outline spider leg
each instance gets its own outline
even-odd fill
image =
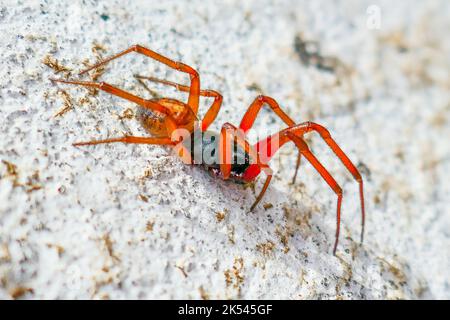
[[[155,102],[141,98],[123,90],[104,82],[75,81],[66,80],[62,79],[58,79],[50,78],[49,80],[53,82],[57,82],[62,83],[79,85],[87,87],[94,88],[104,91],[122,98],[133,102],[146,109],[160,112],[168,116],[170,116],[168,109]]]
[[[225,123],[221,129],[219,141],[219,152],[220,170],[222,173],[224,180],[229,178],[231,170],[231,151],[233,144],[228,144],[227,141],[236,141],[246,153],[250,156],[252,164],[255,164],[264,171],[266,175],[266,179],[262,189],[249,210],[252,211],[263,197],[271,181],[273,173],[269,166],[261,161],[258,154],[245,138],[243,133],[233,125],[229,123]]]
[[[336,155],[358,183],[359,184],[360,202],[362,219],[361,224],[361,244],[363,241],[364,236],[365,216],[364,194],[363,189],[363,181],[361,175],[356,167],[331,136],[328,130],[324,127],[316,123],[312,122],[306,122],[298,126],[303,127],[299,130],[295,129],[286,129],[288,130],[299,134],[302,135],[307,132],[313,131],[317,132],[330,148]]]
[[[242,119],[239,127],[246,133],[253,125],[257,117],[259,112],[264,105],[268,105],[277,116],[285,123],[290,127],[296,123],[284,112],[276,101],[276,100],[268,96],[258,95],[252,103],[247,110]],[[295,171],[293,178],[292,183],[296,183],[295,182],[297,175],[301,160],[301,153],[299,152],[298,154]]]
[[[53,82],[58,82],[68,84],[72,84],[99,89],[122,98],[133,102],[146,109],[159,112],[165,114],[165,123],[168,130],[169,135],[177,128],[177,124],[175,120],[170,113],[168,109],[160,104],[153,101],[144,99],[104,82],[96,83],[98,82],[78,81],[72,81],[61,79],[55,79],[49,78]]]
[[[223,99],[222,95],[216,91],[207,89],[208,90],[200,90],[199,95],[205,97],[213,97],[214,101],[208,110],[205,114],[202,120],[202,124],[201,131],[206,131],[207,129],[215,119],[219,112]],[[182,92],[190,92],[190,87],[166,80],[160,79],[154,77],[150,77],[135,75],[136,79],[144,79],[159,83],[165,85],[171,86]]]
[[[308,154],[308,159],[319,172],[322,176],[338,195],[338,222],[337,233],[339,233],[340,215],[340,207],[343,195],[339,196],[338,192],[340,188],[331,176],[306,147],[307,146],[302,137],[306,133],[313,131],[318,132],[328,145],[334,152],[349,171],[358,182],[360,187],[360,194],[362,221],[361,238],[361,242],[363,241],[365,218],[365,214],[363,188],[362,178],[357,169],[333,139],[327,129],[320,125],[310,122],[304,122],[283,130],[257,143],[254,147],[258,150],[267,150],[268,152],[267,156],[268,160],[277,152],[277,150],[287,142],[294,141],[302,154],[305,156]],[[336,242],[334,251],[336,250],[337,244]]]
[[[336,235],[335,242],[333,250],[333,255],[335,255],[338,243],[340,231],[341,210],[342,200],[342,189],[331,175],[327,170],[311,152],[305,141],[303,139],[288,131],[286,134],[288,138],[294,142],[301,153],[313,166],[336,194],[338,198],[337,199],[337,216]]]
[[[178,144],[167,137],[145,137],[127,136],[112,138],[100,140],[95,140],[80,142],[73,143],[73,146],[97,145],[100,144],[114,143],[119,142],[129,144],[140,144],[163,145],[178,146],[178,150],[175,150],[183,161],[187,164],[191,164],[192,160],[191,156],[189,152],[182,144]]]
[[[197,114],[199,105],[200,79],[198,72],[191,67],[181,62],[177,62],[157,53],[154,51],[139,45],[134,45],[129,48],[117,54],[105,59],[94,65],[80,72],[79,75],[84,74],[105,64],[109,62],[125,55],[132,52],[136,52],[144,55],[168,66],[176,70],[189,74],[191,82],[189,93],[188,104],[195,114]]]
[[[95,140],[83,142],[79,142],[73,143],[73,146],[93,145],[111,143],[120,142],[130,144],[143,144],[166,145],[173,145],[174,143],[170,138],[148,137],[143,137],[129,136],[125,135],[127,136],[120,137],[101,140]]]

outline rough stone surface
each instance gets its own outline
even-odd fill
[[[0,298],[119,298],[266,298],[313,299],[450,298],[450,214],[449,210],[450,132],[450,41],[446,41],[450,27],[450,1],[438,1],[320,1],[151,1],[0,1],[0,244]],[[138,43],[193,66],[201,73],[202,87],[218,90],[224,95],[223,107],[213,127],[218,130],[225,121],[238,124],[247,107],[260,92],[275,98],[297,122],[311,120],[325,125],[364,175],[368,213],[364,246],[359,247],[360,215],[357,184],[316,134],[307,137],[308,144],[345,190],[341,240],[336,257],[331,254],[335,230],[335,195],[305,160],[302,165],[296,185],[290,184],[297,154],[293,146],[286,146],[272,164],[276,176],[261,205],[252,213],[247,212],[256,194],[252,189],[215,179],[200,169],[186,166],[165,147],[116,144],[75,148],[71,142],[145,132],[132,116],[137,111],[134,104],[101,92],[97,94],[75,86],[52,85],[47,78],[69,76],[67,70],[56,73],[55,61],[71,70],[73,78],[84,65]],[[152,75],[186,83],[189,79],[139,55],[130,55],[108,65],[100,78],[147,98],[151,95],[133,78],[133,74]],[[263,110],[255,125],[272,133],[284,126],[269,110]],[[299,39],[317,42],[323,60],[300,58]],[[186,98],[170,88],[157,85],[151,87],[163,96]],[[380,8],[380,28],[372,29],[368,19]]]

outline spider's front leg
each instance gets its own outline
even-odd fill
[[[268,105],[275,114],[289,127],[294,126],[295,124],[294,120],[287,115],[281,108],[275,99],[268,96],[260,95],[259,94],[248,108],[242,119],[239,127],[246,133],[249,129],[253,127],[255,121],[261,109],[264,105]],[[295,183],[298,171],[301,161],[301,154],[299,151],[298,155],[294,175],[291,183]]]
[[[256,166],[260,170],[264,171],[267,176],[262,189],[249,210],[252,211],[263,197],[271,181],[273,173],[271,168],[265,163],[261,162],[259,155],[245,138],[242,132],[230,123],[225,123],[221,129],[219,141],[219,153],[220,169],[224,180],[227,180],[230,176],[232,164],[231,161],[231,151],[234,146],[234,141],[250,156],[250,166]]]

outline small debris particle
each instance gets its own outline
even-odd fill
[[[98,43],[94,41],[91,49],[94,54],[98,53],[100,51],[106,52],[107,51],[104,45]]]
[[[210,298],[209,294],[207,293],[203,287],[204,286],[200,286],[199,288],[199,292],[202,299],[205,300],[209,300]]]
[[[218,222],[222,222],[224,219],[226,215],[226,212],[216,212],[216,218]]]
[[[2,162],[6,165],[7,169],[7,171],[8,175],[13,176],[17,176],[17,166],[12,163],[5,160],[2,160]]]
[[[8,161],[4,160],[2,160],[2,163],[6,165],[7,174],[6,177],[11,177],[13,181],[13,186],[15,187],[20,185],[18,182],[19,175],[18,174],[17,166],[14,164]]]
[[[42,63],[55,71],[55,74],[61,73],[61,72],[66,74],[66,76],[69,76],[72,70],[73,69],[71,69],[60,64],[57,59],[51,56],[52,55],[48,55],[43,58]]]
[[[311,229],[310,220],[312,216],[312,212],[310,211],[309,211],[305,214],[297,215],[293,217],[294,219],[294,223],[299,226],[302,227],[307,227],[307,229]],[[291,208],[290,210],[288,207],[287,207],[283,207],[284,214],[287,220],[288,219],[292,216]]]
[[[148,201],[148,197],[142,194],[139,194],[139,197],[142,201],[147,203]]]
[[[24,287],[23,287],[20,286],[15,288],[10,291],[10,294],[13,299],[17,299],[23,297],[25,294],[30,293],[34,293],[34,291],[32,288]]]
[[[106,14],[101,14],[100,16],[102,20],[107,21],[111,18]]]
[[[365,163],[361,162],[360,161],[357,165],[357,168],[360,173],[369,181],[371,181],[371,172],[370,170]]]
[[[42,189],[42,186],[38,185],[32,185],[34,186],[29,186],[31,187],[26,190],[27,193],[32,193],[30,192],[36,191]]]
[[[146,225],[146,230],[147,232],[151,232],[153,231],[155,222],[153,221],[148,221]]]
[[[285,232],[281,232],[278,227],[275,232],[276,234],[279,238],[281,243],[282,243],[284,247],[283,251],[284,253],[288,253],[290,249],[288,245],[289,233],[288,229],[287,231],[286,229]]]
[[[177,265],[179,264],[175,265],[175,267],[179,269],[182,273],[185,278],[189,277],[188,276],[187,271],[186,273],[184,266],[182,265]]]
[[[264,92],[260,85],[256,83],[253,83],[247,86],[247,88],[248,90],[255,91],[261,94]]]
[[[42,189],[42,185],[39,184],[39,171],[35,171],[30,177],[27,177],[27,181],[24,186],[26,188],[25,192],[30,193],[34,191]]]
[[[36,171],[29,177],[27,177],[27,182],[24,184],[19,182],[19,174],[16,165],[12,163],[2,159],[2,163],[6,165],[7,174],[3,177],[9,177],[11,178],[13,183],[13,187],[20,187],[24,188],[26,193],[30,193],[36,190],[38,190],[42,188],[42,186],[38,183],[39,181],[39,173],[40,172]]]
[[[275,244],[271,241],[270,240],[264,243],[258,244],[256,245],[256,249],[262,253],[263,255],[267,255],[272,252],[275,246]]]
[[[300,286],[304,286],[303,285],[306,280],[305,279],[306,273],[304,269],[301,270],[300,279]]]
[[[122,115],[119,116],[119,120],[128,119],[133,119],[134,117],[134,113],[132,109],[131,108],[127,108],[122,114]]]
[[[58,254],[58,256],[61,256],[65,251],[65,250],[62,246],[54,244],[48,243],[47,246],[49,248],[55,248]]]
[[[235,227],[234,225],[230,225],[232,226],[228,227],[228,238],[230,242],[230,243],[235,244],[235,240],[234,236],[235,232]]]
[[[65,194],[66,190],[66,187],[63,185],[62,185],[58,188],[58,192],[61,194]]]
[[[54,116],[55,118],[61,116],[73,108],[73,106],[70,95],[64,90],[59,90],[58,93],[62,98],[63,100],[63,106]]]
[[[224,271],[224,274],[227,287],[232,286],[238,291],[238,295],[240,296],[241,290],[241,285],[243,284],[244,278],[243,274],[242,274],[244,267],[244,263],[243,258],[239,257],[241,258],[235,258],[234,261],[232,269],[228,269]]]
[[[91,100],[87,97],[83,97],[79,99],[78,102],[79,105],[83,105],[87,104],[92,105],[92,104]]]
[[[144,171],[144,176],[142,177],[143,179],[148,178],[152,178],[153,176],[153,171],[150,169],[148,169]]]
[[[381,199],[379,195],[377,194],[376,194],[373,199],[373,200],[375,204],[379,204],[381,203]]]
[[[11,261],[11,257],[8,245],[6,244],[2,244],[0,247],[0,262],[7,262]]]
[[[344,270],[344,274],[340,277],[338,282],[336,284],[335,289],[339,296],[341,291],[341,290],[344,285],[347,286],[352,279],[353,277],[353,272],[352,265],[343,259],[341,256],[337,255],[338,260],[340,261],[342,265]]]
[[[336,58],[322,56],[320,52],[320,47],[318,43],[313,41],[306,41],[301,38],[300,35],[297,35],[294,40],[294,49],[298,54],[302,63],[307,66],[314,66],[318,69],[330,72],[334,72],[338,63]]]
[[[253,193],[255,193],[255,189],[256,183],[255,181],[250,181],[252,182],[248,182],[243,185],[244,189],[244,190],[248,188],[250,188],[251,189]]]
[[[265,203],[263,206],[265,210],[267,210],[271,208],[273,208],[273,204],[271,203]]]
[[[111,240],[109,234],[107,234],[103,236],[103,240],[106,248],[110,257],[115,261],[120,261],[120,259],[114,254],[113,249],[113,245]]]
[[[93,64],[90,63],[89,59],[86,59],[82,62],[85,67],[89,68],[96,64],[100,63],[103,59],[101,51],[102,52],[106,52],[106,50],[104,46],[96,42],[94,42],[91,49],[95,57],[95,60]],[[90,73],[90,77],[93,82],[97,81],[104,73],[106,69],[106,65],[103,65],[96,68]],[[88,88],[87,88],[89,95],[94,96],[98,94],[98,90],[95,88],[90,87]]]
[[[386,259],[379,257],[378,259],[385,265],[386,265],[389,272],[398,280],[401,285],[407,282],[407,278],[404,272],[398,267],[386,260]]]

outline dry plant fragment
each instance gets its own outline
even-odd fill
[[[199,288],[199,292],[202,299],[205,300],[209,300],[210,298],[209,294],[207,293],[203,287],[204,286],[200,286]]]
[[[271,203],[265,203],[263,206],[264,209],[267,210],[273,208],[273,204]]]
[[[72,69],[69,68],[60,64],[57,59],[51,56],[52,55],[48,55],[43,58],[42,63],[55,71],[55,74],[62,73],[60,72],[65,73],[66,76],[70,76]]]
[[[18,170],[16,165],[8,161],[2,159],[2,163],[6,165],[7,173],[5,176],[11,178],[13,183],[13,187],[23,187],[25,190],[25,192],[30,193],[36,190],[38,190],[42,188],[42,186],[39,182],[39,172],[35,171],[31,176],[27,177],[27,182],[24,184],[19,182],[19,175]]]
[[[11,177],[13,182],[13,186],[15,187],[20,186],[19,181],[18,183],[19,174],[18,176],[17,166],[14,164],[8,161],[4,160],[2,160],[2,163],[6,165],[7,173],[6,177]]]
[[[147,232],[151,232],[153,231],[155,222],[153,221],[148,221],[146,225],[146,230]]]
[[[185,278],[189,277],[188,276],[187,271],[186,273],[185,269],[183,265],[176,264],[175,267],[179,269],[182,273]]]
[[[286,230],[283,232],[277,227],[276,231],[275,232],[276,234],[279,238],[284,247],[283,251],[284,253],[288,253],[290,249],[288,245],[288,242],[290,234],[287,227],[286,226]]]
[[[308,66],[312,65],[321,70],[322,70],[334,73],[338,67],[340,67],[342,64],[337,58],[333,57],[323,56],[320,51],[320,47],[318,43],[313,41],[306,41],[302,39],[300,35],[295,36],[294,46],[295,50],[298,54],[301,60],[304,65]]]
[[[122,114],[122,115],[119,116],[119,120],[128,119],[133,119],[134,117],[134,113],[132,109],[131,108],[127,108]]]
[[[117,262],[121,260],[114,254],[113,249],[113,245],[111,240],[109,234],[105,234],[102,239],[104,242],[106,248],[109,255],[113,260]]]
[[[47,246],[49,248],[55,248],[59,256],[61,256],[65,251],[65,250],[62,246],[54,244],[48,243]]]
[[[231,286],[237,290],[238,292],[238,296],[240,296],[241,291],[241,287],[243,283],[244,279],[244,275],[242,274],[244,267],[244,263],[243,258],[239,257],[241,258],[235,258],[234,261],[232,269],[228,269],[224,271],[224,274],[227,287]]]
[[[216,212],[216,218],[218,222],[222,222],[225,218],[227,213],[227,210],[225,210],[222,212],[220,211]]]
[[[63,101],[63,106],[54,116],[55,118],[61,116],[73,108],[73,104],[72,104],[70,95],[64,90],[58,90],[58,94],[62,97]]]
[[[270,240],[264,243],[258,244],[256,245],[256,249],[261,252],[265,256],[272,252],[275,246],[275,244],[271,241]]]
[[[10,291],[10,294],[13,299],[18,299],[25,295],[25,294],[29,293],[33,294],[34,292],[35,291],[31,288],[19,286],[15,288]]]
[[[383,263],[383,264],[387,266],[388,271],[398,280],[400,284],[403,284],[407,282],[407,278],[405,273],[398,267],[391,263],[385,259],[380,257],[377,258]]]
[[[94,42],[92,47],[91,49],[94,55],[96,60],[93,65],[91,65],[88,59],[84,60],[83,63],[86,67],[90,67],[97,64],[103,60],[103,58],[101,52],[106,52],[106,48],[102,45],[95,42]],[[106,68],[102,65],[103,66],[96,67],[93,73],[89,76],[91,76],[92,81],[96,81],[105,72]]]
[[[235,227],[236,226],[232,225],[228,227],[228,241],[229,239],[230,243],[235,244],[235,237],[234,239],[235,232]]]
[[[142,201],[147,203],[148,201],[148,197],[142,194],[139,194],[139,197]]]

